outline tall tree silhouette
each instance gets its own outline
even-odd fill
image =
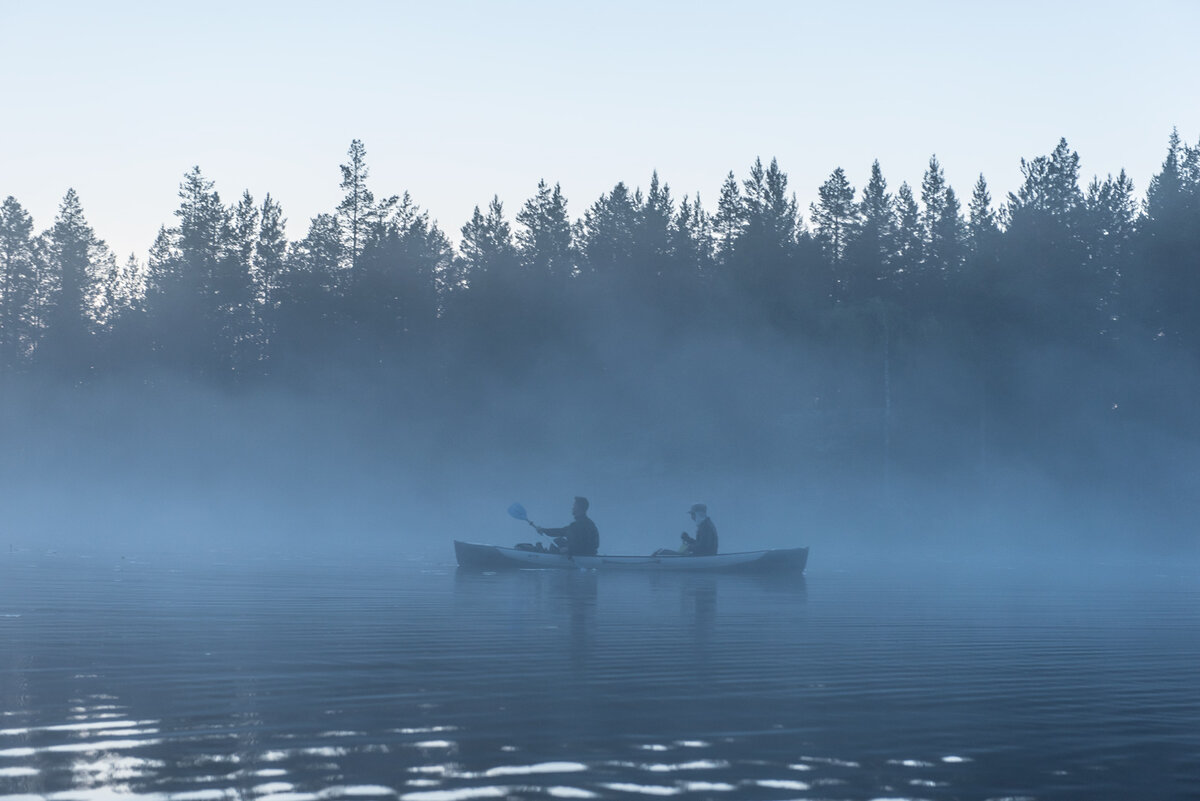
[[[675,211],[670,187],[660,182],[656,169],[652,174],[644,201],[639,204],[639,221],[635,231],[633,255],[637,275],[648,288],[649,296],[655,305],[661,307],[664,302],[675,295],[683,278],[677,271],[678,263],[672,258],[672,224]]]
[[[694,200],[687,196],[683,197],[671,222],[670,237],[672,258],[679,264],[678,269],[682,279],[695,284],[706,282],[711,279],[714,255],[714,231],[712,218],[704,208],[698,192]]]
[[[459,271],[465,284],[465,295],[475,314],[485,314],[491,319],[492,312],[501,313],[500,306],[507,306],[518,299],[519,257],[513,237],[512,227],[505,217],[502,203],[497,196],[493,196],[485,216],[478,206],[474,208],[471,220],[461,228]]]
[[[366,150],[361,140],[353,139],[347,152],[349,163],[340,165],[342,177],[340,187],[345,193],[336,210],[346,239],[344,252],[348,261],[347,267],[352,271],[357,269],[358,261],[377,212],[373,193],[367,187],[369,172],[366,162]]]
[[[852,281],[845,269],[846,252],[859,223],[859,209],[855,203],[855,190],[850,184],[843,169],[838,167],[818,190],[818,200],[810,206],[814,237],[821,247],[824,258],[834,272],[837,284],[837,297],[844,299],[850,295]]]
[[[858,226],[856,234],[847,245],[846,251],[848,263],[842,273],[845,282],[844,291],[849,298],[894,295],[896,288],[895,277],[892,273],[895,251],[895,221],[892,196],[889,192],[878,159],[872,163],[870,176],[857,209]]]
[[[301,356],[341,344],[347,333],[344,303],[340,295],[340,277],[345,250],[343,229],[335,215],[326,213],[312,217],[306,236],[289,248],[284,272],[280,280],[279,305],[276,313],[279,350],[290,351]]]
[[[597,286],[603,286],[608,293],[615,287],[630,286],[636,270],[645,267],[644,263],[634,266],[634,256],[642,213],[641,204],[624,182],[618,182],[610,192],[602,196],[585,211],[579,230],[578,244],[581,257],[581,268],[586,276],[598,278]]]
[[[1123,169],[1115,179],[1110,174],[1102,181],[1096,177],[1088,186],[1083,205],[1086,218],[1084,237],[1090,274],[1095,275],[1099,283],[1100,294],[1097,300],[1097,318],[1098,332],[1110,337],[1115,337],[1119,327],[1123,327],[1126,305],[1121,298],[1122,284],[1129,272],[1139,211],[1132,182]]]
[[[516,218],[519,227],[516,236],[519,255],[530,280],[543,286],[554,285],[561,286],[576,273],[576,262],[571,223],[567,215],[567,202],[558,183],[551,189],[543,179],[538,185],[536,194],[525,203]]]
[[[71,188],[64,198],[53,226],[46,234],[46,254],[47,266],[57,286],[57,296],[52,312],[47,316],[49,358],[74,371],[85,369],[95,357],[94,336],[102,321],[114,315],[111,305],[119,301],[107,289],[117,270],[115,259],[104,242],[99,240],[87,222],[77,193]]]
[[[1081,237],[1083,196],[1079,183],[1079,156],[1061,139],[1050,155],[1020,161],[1024,181],[1016,193],[1010,193],[1005,211],[1007,220],[1005,241],[1009,275],[1018,282],[1015,293],[1028,299],[1029,309],[1042,334],[1077,337],[1094,333],[1094,311],[1102,293],[1096,276],[1088,271]]]
[[[1200,301],[1200,141],[1194,149],[1182,143],[1177,131],[1172,131],[1162,169],[1151,180],[1147,193],[1144,219],[1139,237],[1145,258],[1138,303],[1139,315],[1153,331],[1195,352],[1200,351],[1200,324],[1197,320],[1196,310]]]
[[[742,288],[753,307],[761,308],[774,325],[790,323],[793,315],[791,307],[796,301],[802,277],[796,263],[797,242],[800,231],[800,223],[796,200],[788,191],[788,178],[773,157],[767,168],[763,167],[761,159],[756,159],[743,186],[743,228],[735,246],[735,269],[732,277]]]
[[[924,256],[922,274],[924,280],[924,291],[931,302],[940,305],[947,283],[958,270],[965,255],[965,244],[966,232],[960,205],[952,187],[946,182],[943,170],[937,158],[932,156],[923,178],[921,191],[922,213],[921,220]]]
[[[924,257],[923,252],[924,247],[920,207],[911,188],[907,182],[903,182],[897,191],[894,204],[896,245],[895,250],[895,268],[893,273],[900,293],[911,303],[919,281],[919,276]]]
[[[364,246],[359,268],[350,289],[348,308],[352,318],[359,324],[368,347],[380,347],[380,353],[407,337],[420,339],[432,332],[433,324],[441,314],[447,295],[461,286],[456,275],[452,249],[447,238],[408,194],[404,193],[389,214],[379,219]]]
[[[286,234],[286,224],[281,205],[267,193],[258,214],[260,220],[255,241],[255,259],[252,272],[255,290],[255,301],[258,335],[266,349],[274,346],[275,329],[282,300],[282,288],[287,265],[288,245]]]
[[[715,238],[716,256],[726,275],[733,262],[736,248],[747,224],[747,212],[741,193],[740,184],[731,170],[722,184],[718,200],[716,212],[712,220]]]
[[[0,206],[0,367],[15,367],[28,363],[40,335],[36,311],[38,293],[39,269],[35,247],[32,218],[15,198],[8,196]]]
[[[508,273],[516,269],[518,257],[511,226],[504,216],[503,205],[495,195],[488,205],[487,215],[483,214],[478,206],[474,207],[471,220],[462,227],[460,251],[468,283],[473,286],[482,281],[485,276]]]

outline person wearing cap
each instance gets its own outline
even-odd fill
[[[535,527],[539,534],[545,535],[553,538],[558,550],[570,556],[592,556],[597,554],[599,543],[599,533],[595,523],[586,515],[590,504],[586,498],[577,495],[574,500],[572,512],[574,518],[573,522],[564,527],[552,528]]]
[[[689,513],[696,526],[695,537],[690,536],[686,531],[681,534],[683,545],[680,550],[682,554],[694,556],[713,555],[718,552],[718,537],[716,528],[711,519],[707,516],[707,506],[701,502],[692,506]]]

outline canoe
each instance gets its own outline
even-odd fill
[[[505,569],[571,569],[630,570],[672,572],[804,572],[809,552],[807,547],[719,554],[707,556],[687,556],[673,555],[645,556],[623,555],[570,556],[542,551],[531,551],[501,546],[454,541],[459,567],[488,570]]]

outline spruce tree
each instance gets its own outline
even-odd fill
[[[255,254],[254,273],[257,290],[257,303],[267,310],[274,310],[279,304],[279,292],[283,274],[286,268],[288,245],[286,234],[286,220],[283,216],[282,206],[267,193],[258,214],[259,222],[254,249]]]
[[[870,177],[858,205],[858,231],[846,250],[848,263],[844,275],[847,280],[847,291],[850,296],[872,296],[880,292],[889,294],[895,290],[895,284],[891,273],[896,248],[893,199],[887,188],[878,159],[872,165]]]
[[[335,215],[323,213],[311,218],[307,234],[289,247],[284,271],[279,281],[276,333],[279,340],[279,350],[292,351],[302,355],[339,345],[347,327],[339,295],[339,275],[345,252],[344,231]]]
[[[1037,335],[1081,339],[1095,336],[1095,312],[1103,293],[1100,277],[1089,269],[1082,236],[1084,228],[1083,195],[1079,183],[1079,156],[1061,139],[1051,154],[1020,162],[1024,181],[1016,193],[1010,193],[1006,208],[1005,261],[1009,264],[1010,294],[1024,299],[1035,323]]]
[[[671,286],[679,280],[673,273],[674,262],[671,258],[671,226],[674,213],[674,203],[669,185],[661,184],[658,175],[655,170],[651,177],[648,191],[643,202],[639,206],[639,221],[634,233],[633,257],[635,276],[644,280],[652,286],[656,302],[661,302],[664,294],[670,294]]]
[[[1193,352],[1200,350],[1200,326],[1195,311],[1200,301],[1200,142],[1195,148],[1183,144],[1177,132],[1172,130],[1162,168],[1151,180],[1138,238],[1143,257],[1137,313],[1151,333]]]
[[[855,190],[850,184],[843,169],[838,167],[818,190],[818,201],[810,205],[810,214],[815,238],[820,245],[826,261],[836,270],[840,297],[847,292],[848,277],[841,270],[848,246],[857,229],[859,221],[859,210],[854,200]]]
[[[559,284],[572,277],[576,270],[572,227],[568,218],[566,200],[558,183],[552,190],[543,179],[538,185],[535,196],[526,201],[515,220],[521,227],[515,236],[522,264],[532,280],[543,285]]]
[[[925,272],[932,278],[943,280],[958,267],[962,256],[962,236],[961,209],[953,192],[945,180],[944,172],[936,156],[932,156],[922,180],[921,198],[922,208],[921,219]]]
[[[100,317],[110,314],[101,307],[107,300],[103,295],[102,280],[115,269],[115,261],[104,242],[98,239],[86,220],[77,194],[71,188],[63,199],[55,223],[46,235],[47,266],[57,290],[57,297],[48,319],[48,344],[52,353],[49,357],[68,369],[79,371],[92,358],[91,337]]]
[[[900,292],[911,295],[920,283],[920,272],[923,259],[924,238],[922,229],[920,208],[911,187],[904,181],[896,192],[894,211],[896,242],[894,267],[892,275]]]
[[[1127,279],[1139,212],[1132,182],[1123,169],[1116,178],[1109,174],[1103,182],[1096,177],[1089,185],[1084,200],[1084,206],[1088,221],[1085,233],[1085,241],[1092,272],[1100,277],[1101,291],[1098,307],[1098,323],[1102,334],[1113,337],[1126,312],[1125,305],[1121,302],[1122,283]]]
[[[626,286],[635,273],[634,249],[642,212],[640,204],[624,182],[618,182],[608,194],[601,196],[584,214],[580,228],[579,247],[582,266],[586,273],[599,276],[607,284],[618,283]]]
[[[471,220],[461,228],[462,239],[459,250],[471,283],[471,278],[512,270],[518,258],[511,226],[505,218],[502,203],[495,195],[488,206],[487,215],[483,214],[477,205],[474,209]]]
[[[670,231],[670,247],[671,257],[676,267],[674,272],[678,277],[682,289],[692,289],[711,280],[714,260],[714,235],[712,219],[704,208],[698,193],[694,201],[684,195],[672,220]]]
[[[14,197],[8,196],[0,206],[0,368],[26,364],[31,357],[40,332],[36,318],[39,272],[33,232],[33,219]]]
[[[414,342],[431,332],[435,321],[441,314],[449,295],[462,289],[463,283],[455,270],[452,248],[448,239],[406,192],[400,198],[390,213],[376,224],[363,248],[355,281],[351,284],[348,304],[350,315],[368,338],[367,345],[378,349],[381,359],[388,346],[407,338]]]
[[[740,186],[731,170],[722,185],[715,214],[712,219],[715,238],[716,258],[722,265],[727,266],[732,263],[738,242],[741,238],[747,223],[747,210],[741,194]]]
[[[974,187],[968,207],[968,225],[969,249],[977,257],[982,257],[995,247],[995,239],[999,234],[999,218],[992,206],[992,199],[984,176],[981,173]]]

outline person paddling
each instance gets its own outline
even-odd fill
[[[547,528],[534,526],[538,533],[553,538],[559,551],[571,556],[592,556],[597,554],[599,543],[599,533],[595,523],[586,515],[590,504],[585,497],[577,496],[574,500],[572,511],[574,518],[573,522],[562,528]]]

